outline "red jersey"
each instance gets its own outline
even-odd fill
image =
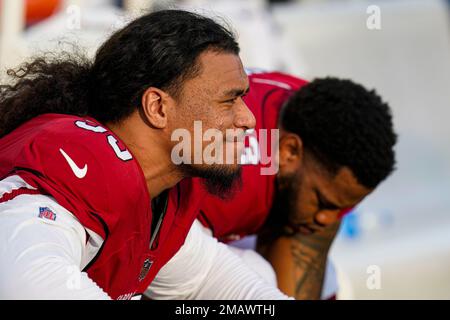
[[[35,193],[52,196],[58,203],[72,213],[84,227],[97,233],[104,239],[103,244],[97,255],[83,271],[86,271],[92,280],[114,299],[130,298],[145,291],[159,270],[178,250],[182,245],[198,211],[198,205],[204,194],[204,190],[199,183],[193,183],[193,179],[185,179],[169,191],[167,209],[160,229],[150,249],[152,214],[151,203],[143,173],[137,161],[116,135],[94,119],[60,114],[45,114],[32,119],[9,134],[0,139],[0,178],[17,174],[36,190],[27,189],[19,190],[7,195],[10,199],[20,194]]]
[[[242,188],[229,200],[222,200],[217,197],[210,195],[202,203],[198,219],[206,226],[212,230],[214,236],[223,241],[234,240],[242,236],[253,234],[260,228],[266,219],[272,206],[275,192],[275,174],[267,175],[261,175],[261,169],[268,166],[258,162],[258,163],[242,165]],[[249,74],[250,91],[243,99],[256,118],[255,134],[246,141],[246,151],[257,153],[258,144],[250,142],[255,140],[262,141],[259,136],[260,129],[277,129],[280,111],[284,103],[294,92],[307,83],[306,81],[286,74],[275,72]],[[270,138],[266,149],[271,150]],[[269,131],[266,136],[270,137]]]

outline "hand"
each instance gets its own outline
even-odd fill
[[[283,292],[298,299],[320,299],[328,253],[329,249],[339,229],[340,221],[317,232],[308,235],[297,233],[275,237],[258,237],[258,250],[272,265],[277,275],[278,285]],[[264,230],[266,235],[270,233],[268,229]]]

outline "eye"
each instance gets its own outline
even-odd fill
[[[324,200],[320,194],[316,190],[317,203],[320,210],[340,210],[338,209],[340,208],[333,204],[331,204]]]
[[[227,100],[226,100],[222,103],[233,104],[234,104],[239,97],[237,97]]]
[[[324,209],[325,207],[325,205],[320,197],[318,195],[317,200],[318,206],[320,209]]]

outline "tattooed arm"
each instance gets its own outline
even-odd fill
[[[258,238],[257,251],[271,263],[277,275],[278,287],[286,294],[294,297],[299,300],[311,299],[320,299],[326,267],[328,252],[339,228],[340,222],[328,227],[323,231],[308,235],[298,233],[281,234],[267,228]]]

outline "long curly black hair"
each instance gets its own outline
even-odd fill
[[[7,70],[9,84],[0,84],[0,138],[31,118],[44,113],[58,113],[84,116],[89,115],[101,122],[117,122],[129,115],[141,105],[141,97],[146,88],[153,86],[167,91],[174,96],[179,94],[182,83],[199,72],[200,67],[196,62],[199,55],[207,49],[230,53],[239,54],[239,48],[234,36],[227,28],[209,18],[193,13],[181,10],[161,10],[142,16],[115,33],[99,48],[93,62],[77,54],[48,54],[23,64],[14,70]]]

